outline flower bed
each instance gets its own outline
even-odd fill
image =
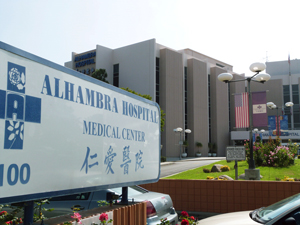
[[[275,140],[270,139],[267,143],[257,142],[255,142],[253,146],[253,157],[255,161],[255,165],[258,166],[282,167],[286,167],[294,164],[294,158],[297,153],[297,151],[299,147],[296,143],[291,143],[291,141],[290,140],[288,146],[281,146],[280,139],[278,138]],[[245,141],[246,154],[247,160],[248,161],[250,157],[250,154],[249,141]]]

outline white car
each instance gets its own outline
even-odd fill
[[[263,207],[252,211],[248,211],[228,213],[210,217],[199,221],[197,224],[202,225],[257,225],[262,224],[271,225],[282,225],[286,224],[293,225],[300,225],[300,193],[280,201],[267,207]]]
[[[168,194],[153,192],[147,190],[141,187],[137,186],[128,187],[128,201],[132,202],[140,202],[147,201],[147,225],[153,225],[160,224],[160,219],[167,218],[171,225],[176,225],[178,222],[178,216],[173,206],[173,202]],[[118,188],[114,188],[98,191],[75,194],[58,197],[56,197],[49,199],[50,205],[44,205],[44,207],[50,208],[54,208],[54,210],[50,212],[44,212],[44,215],[48,218],[72,213],[74,208],[82,210],[92,209],[98,207],[98,200],[106,200],[107,196],[107,193],[113,193],[118,195],[122,195],[122,187]]]

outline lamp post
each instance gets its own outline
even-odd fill
[[[267,105],[268,108],[272,110],[275,109],[276,109],[277,113],[276,111],[277,118],[276,133],[279,138],[280,134],[280,130],[279,128],[280,122],[278,112],[278,110],[279,108],[284,109],[286,107],[291,107],[295,104],[293,102],[289,102],[285,103],[285,107],[279,107],[275,104],[272,102],[268,102]]]
[[[262,129],[260,131],[256,128],[254,128],[253,131],[254,134],[258,134],[266,132],[264,131],[266,130]],[[256,138],[254,141],[256,142]],[[261,136],[260,138],[262,139]]]
[[[176,133],[179,133],[180,134],[179,149],[179,157],[181,161],[181,150],[183,142],[182,139],[182,135],[180,135],[184,132],[187,133],[191,133],[191,130],[190,129],[186,129],[183,131],[184,130],[180,127],[177,128],[172,130]]]
[[[250,153],[249,166],[249,170],[245,170],[245,174],[246,178],[253,179],[260,179],[260,177],[259,170],[254,171],[252,170],[255,170],[255,164],[253,156],[253,141],[252,132],[253,128],[252,119],[252,98],[250,92],[251,91],[250,86],[251,81],[256,82],[263,83],[269,80],[271,77],[269,74],[265,73],[259,73],[264,70],[265,70],[266,67],[264,63],[260,63],[258,62],[250,65],[250,70],[255,73],[253,76],[245,78],[246,79],[234,80],[232,82],[233,75],[229,73],[223,73],[219,75],[218,74],[218,79],[223,82],[228,83],[234,82],[247,81],[247,91],[249,102],[248,100],[249,116],[249,129],[250,135],[249,139],[250,143],[249,142]]]

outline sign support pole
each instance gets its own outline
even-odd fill
[[[122,187],[122,193],[121,204],[126,204],[127,206],[128,202],[128,187]]]
[[[239,161],[235,160],[235,167],[234,165],[235,171],[235,180],[238,180],[238,162]]]
[[[26,225],[30,225],[33,224],[33,220],[34,208],[34,201],[28,201],[30,202],[25,202],[24,207],[24,223],[22,224]]]

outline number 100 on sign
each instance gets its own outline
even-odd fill
[[[26,184],[29,182],[30,178],[30,168],[29,164],[25,163],[26,164],[22,164],[20,167],[16,164],[12,164],[7,167],[3,164],[0,164],[0,187],[2,187],[5,181],[6,180],[7,180],[7,184],[11,186],[15,185],[19,182],[22,184]]]

